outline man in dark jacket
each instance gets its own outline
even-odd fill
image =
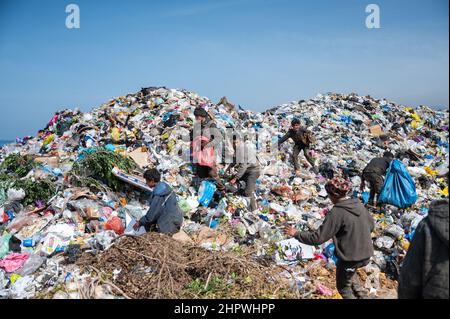
[[[325,188],[330,199],[334,205],[333,209],[327,214],[323,223],[317,231],[313,232],[298,232],[294,227],[288,227],[286,230],[287,235],[297,238],[301,242],[308,245],[319,245],[324,243],[332,238],[335,246],[335,253],[337,258],[336,279],[336,285],[339,292],[344,299],[356,299],[355,292],[358,297],[363,297],[364,293],[364,289],[353,279],[357,269],[365,266],[369,263],[370,259],[373,254],[373,245],[371,237],[371,233],[374,228],[374,220],[370,214],[358,199],[350,199],[346,197],[350,190],[349,182],[341,178],[337,177],[331,180],[327,183]]]
[[[416,230],[411,244],[401,267],[399,280],[398,295],[400,299],[449,299],[449,200],[439,200],[431,203],[428,216],[423,219],[419,224]]]
[[[365,182],[369,181],[370,195],[368,204],[373,206],[376,205],[375,198],[375,194],[377,197],[377,201],[383,186],[384,182],[384,178],[392,160],[394,159],[394,155],[390,152],[386,151],[381,158],[375,158],[370,161],[363,171],[361,181],[360,192],[364,191],[365,187]]]
[[[230,183],[234,185],[237,181],[241,181],[245,182],[245,186],[244,195],[250,199],[250,207],[251,211],[257,210],[257,205],[255,193],[256,189],[256,182],[260,175],[260,167],[256,152],[255,146],[250,142],[244,142],[240,137],[236,137],[233,141],[236,157],[236,161],[230,167],[235,167],[237,172],[235,176],[231,179]]]
[[[299,119],[293,119],[291,123],[291,127],[287,133],[278,141],[278,144],[281,145],[286,141],[291,138],[294,143],[293,154],[292,160],[296,173],[300,173],[300,166],[298,158],[301,151],[303,151],[304,155],[307,160],[313,167],[313,171],[317,174],[319,169],[316,167],[314,159],[310,155],[310,147],[312,143],[312,137],[310,133],[302,127]]]
[[[144,226],[147,231],[150,231],[153,226],[156,226],[158,232],[171,235],[177,233],[181,228],[183,221],[183,214],[178,206],[175,193],[167,183],[161,181],[161,174],[155,169],[150,169],[143,174],[148,186],[154,189],[149,198],[150,207],[146,215],[141,218],[134,226],[134,229],[138,230],[140,226]]]
[[[201,148],[202,150],[206,148],[214,148],[217,154],[217,149],[222,140],[222,135],[220,131],[205,109],[201,107],[197,107],[194,111],[196,122],[191,133],[191,141],[201,136],[205,137],[210,141],[206,143],[202,141]],[[200,165],[199,163],[196,163],[195,168],[195,173],[197,177],[202,178],[211,178],[215,180],[218,190],[223,190],[224,186],[221,181],[218,174],[217,168],[215,162],[212,167]]]

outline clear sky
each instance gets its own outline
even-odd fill
[[[423,104],[435,107],[448,107],[449,67],[448,0],[317,0],[313,1],[291,0],[178,0],[152,1],[48,0],[42,1],[0,0],[0,139],[12,139],[18,136],[33,135],[46,124],[54,112],[65,107],[80,107],[84,112],[116,96],[136,91],[145,86],[163,86],[192,90],[217,102],[224,94],[233,102],[253,110],[260,110],[294,100],[305,99],[327,92],[370,94],[375,97],[385,97],[399,103],[414,106]],[[381,10],[381,29],[367,29],[365,7],[371,3],[377,3]],[[81,29],[67,29],[65,8],[71,2],[80,6]]]

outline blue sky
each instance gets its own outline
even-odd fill
[[[116,96],[136,91],[145,86],[163,86],[192,90],[217,102],[224,94],[233,102],[253,110],[260,110],[289,101],[309,98],[329,91],[385,97],[406,105],[448,106],[449,67],[448,0],[318,0],[314,1],[286,0],[183,0],[149,1],[50,0],[42,1],[0,0],[0,139],[12,139],[18,136],[33,135],[46,124],[56,109],[79,107],[85,112]],[[66,6],[71,3],[79,4],[82,28],[69,30],[65,26]],[[371,3],[379,4],[381,11],[381,29],[365,28],[366,6]]]

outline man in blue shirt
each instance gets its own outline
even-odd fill
[[[158,232],[171,235],[177,233],[181,228],[183,221],[183,215],[177,203],[175,192],[172,189],[167,183],[161,181],[161,176],[157,169],[149,169],[144,173],[144,177],[148,186],[154,189],[149,198],[150,207],[146,215],[144,216],[132,227],[136,230],[143,225],[148,232],[154,226],[156,226]]]

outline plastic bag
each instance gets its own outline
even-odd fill
[[[8,285],[9,281],[6,277],[5,274],[4,270],[1,270],[0,268],[0,290],[5,288]]]
[[[387,236],[384,236],[377,238],[375,242],[375,246],[381,249],[382,248],[390,249],[393,245],[395,241],[396,240],[392,238]]]
[[[45,238],[44,241],[41,251],[48,255],[50,255],[55,252],[55,251],[57,248],[62,246],[63,242],[59,237],[52,234],[48,234]]]
[[[337,263],[337,257],[335,255],[335,247],[333,243],[328,244],[330,245],[325,246],[327,247],[323,250],[323,254],[329,259],[332,259],[335,264]]]
[[[117,234],[113,231],[109,230],[107,231],[100,232],[95,235],[95,236],[89,243],[90,246],[95,249],[100,249],[104,250],[110,247],[113,241],[117,236]]]
[[[208,143],[209,139],[205,137],[202,136],[196,137],[193,142],[193,158],[195,163],[197,163],[202,166],[213,167],[215,159],[215,153],[213,148],[211,147],[201,150],[201,146],[202,142],[204,143]]]
[[[123,234],[125,229],[123,224],[120,218],[115,216],[113,217],[105,223],[105,229],[108,230],[113,230],[116,234],[121,235]]]
[[[390,204],[399,208],[407,208],[416,203],[418,197],[414,181],[409,174],[404,164],[398,160],[393,160],[391,163],[387,173],[385,182],[379,198],[379,202]]]
[[[394,224],[385,229],[386,234],[388,234],[397,238],[400,237],[401,237],[404,235],[404,231],[403,228],[398,225]]]
[[[10,234],[6,234],[0,237],[0,259],[7,255],[9,251],[9,244],[10,238],[13,236]]]
[[[48,233],[52,233],[56,235],[62,239],[69,239],[75,235],[75,230],[73,225],[65,224],[56,224],[49,227],[46,232]]]
[[[128,203],[124,208],[129,215],[130,216],[135,219],[138,220],[139,220],[146,214],[146,210],[144,209],[136,203],[134,204]]]
[[[38,218],[35,214],[31,215],[23,213],[17,216],[14,219],[6,228],[8,232],[18,232],[24,227],[30,225],[32,225]]]
[[[36,291],[36,284],[32,276],[26,276],[25,277],[21,277],[17,279],[10,289],[10,294],[11,298],[20,299],[32,298],[35,295]]]
[[[111,131],[111,137],[114,142],[116,142],[120,140],[120,130],[118,128],[114,127]]]
[[[316,292],[324,296],[329,297],[333,296],[333,290],[329,288],[322,284],[319,284],[318,283]]]
[[[199,200],[198,200],[200,204],[206,207],[210,204],[213,198],[214,194],[216,190],[216,186],[213,182],[203,181],[199,189]]]
[[[11,253],[0,261],[0,267],[4,268],[6,272],[10,273],[15,271],[21,267],[25,262],[29,256],[29,253]]]
[[[361,194],[361,198],[364,204],[367,204],[368,203],[370,198],[370,194],[368,192],[364,192]]]
[[[189,213],[192,209],[192,207],[191,207],[186,199],[180,199],[182,200],[178,201],[178,205],[182,212],[185,214]]]
[[[8,190],[7,193],[8,200],[12,202],[16,201],[20,201],[24,199],[26,195],[24,190],[22,189],[14,189],[12,188]]]
[[[447,174],[448,174],[449,170],[448,165],[448,163],[445,163],[441,165],[436,168],[437,175],[439,176],[443,176]]]
[[[301,260],[310,259],[314,257],[313,253],[314,253],[314,246],[309,246],[299,242],[296,238],[289,239],[283,240],[277,243],[277,250],[274,257],[276,263],[280,265],[285,264],[295,264]]]

